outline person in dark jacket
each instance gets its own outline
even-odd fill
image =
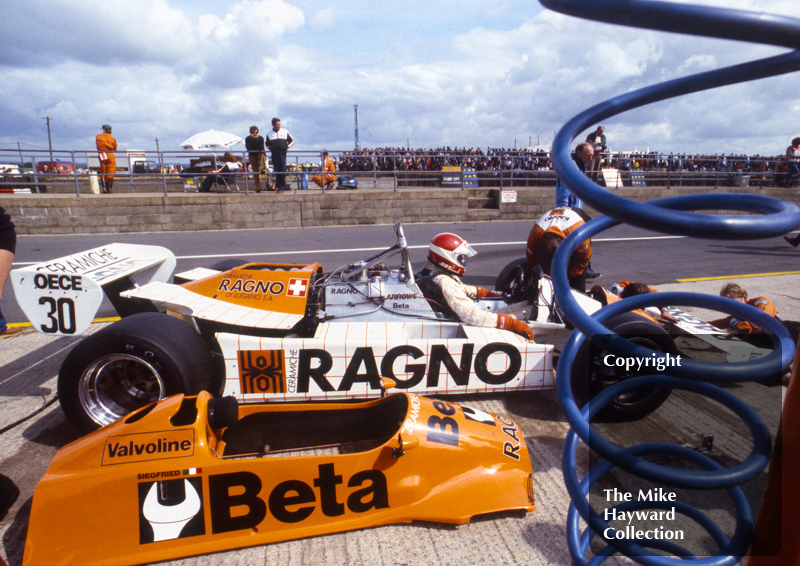
[[[0,299],[2,295],[3,288],[8,277],[15,252],[16,242],[16,236],[15,227],[9,216],[1,206],[0,209]],[[16,334],[24,330],[19,327],[11,327],[7,326],[6,321],[0,309],[0,338],[2,338]]]
[[[266,154],[265,141],[263,137],[259,135],[259,129],[256,125],[250,127],[250,135],[245,138],[245,146],[248,152],[248,156],[251,169],[254,173],[254,179],[256,190],[259,194],[262,190],[261,185],[261,173],[266,172]]]
[[[272,124],[273,128],[267,133],[267,146],[270,151],[275,175],[275,190],[280,191],[286,190],[286,176],[287,150],[294,145],[294,140],[291,135],[287,130],[281,128],[281,120],[277,117],[272,119]]]

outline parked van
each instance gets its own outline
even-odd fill
[[[75,173],[74,168],[72,163],[60,161],[43,161],[37,163],[37,171],[40,173],[48,174],[71,175]]]

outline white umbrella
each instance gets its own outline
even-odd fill
[[[212,130],[208,130],[194,135],[189,138],[180,144],[180,147],[187,150],[201,150],[221,148],[226,148],[241,142],[242,138],[226,132]]]

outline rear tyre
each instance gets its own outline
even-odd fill
[[[251,263],[251,261],[239,258],[227,258],[229,259],[222,260],[214,264],[209,268],[219,271],[225,271],[239,267],[246,264]]]
[[[572,391],[578,406],[582,407],[593,397],[616,383],[636,376],[658,373],[652,367],[641,372],[628,372],[623,368],[606,366],[602,361],[608,352],[587,340],[579,348],[572,366]],[[600,410],[592,420],[599,422],[623,422],[639,420],[648,415],[664,403],[671,393],[671,389],[656,388],[646,390],[632,391],[619,396]],[[632,313],[626,313],[606,323],[610,329],[634,343],[662,353],[677,354],[677,349],[672,338],[663,328]]]
[[[187,323],[163,313],[138,313],[116,322],[79,342],[68,355],[61,366],[58,379],[58,394],[61,406],[69,420],[82,432],[86,433],[108,424],[141,407],[171,395],[180,393],[192,395],[211,388],[213,381],[213,367],[211,353],[200,335]]]

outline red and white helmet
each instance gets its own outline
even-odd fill
[[[443,233],[435,236],[431,241],[429,249],[428,259],[433,263],[453,273],[460,275],[464,273],[466,269],[466,258],[475,256],[477,253],[468,243],[468,242],[459,236],[451,233]]]

